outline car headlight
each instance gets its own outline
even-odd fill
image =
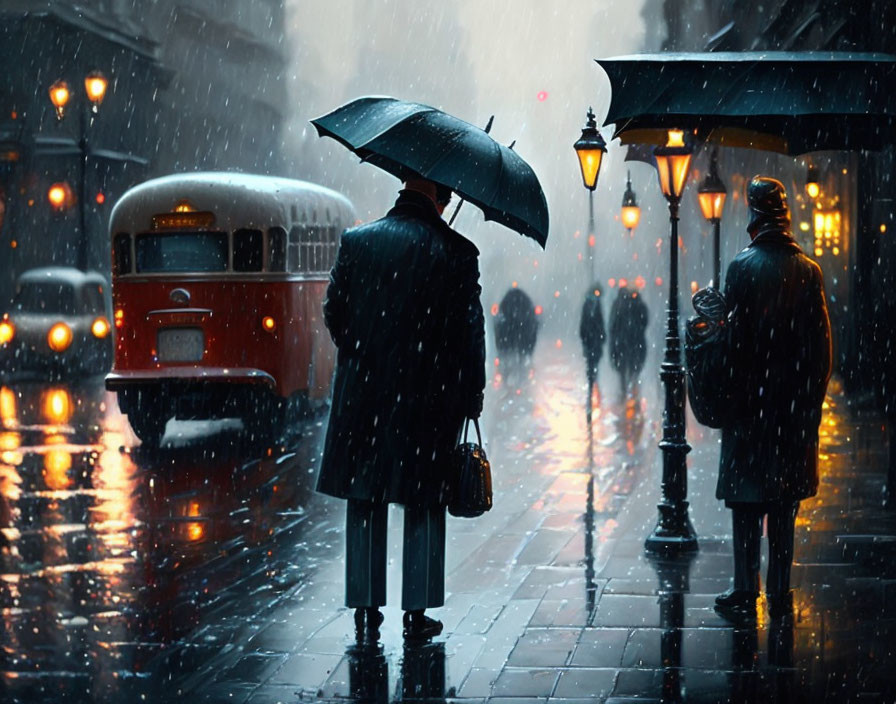
[[[3,320],[0,324],[0,344],[5,344],[11,341],[15,335],[15,327],[11,321],[7,320]]]
[[[68,348],[72,341],[72,330],[65,322],[58,322],[51,327],[48,333],[47,338],[48,344],[51,349],[56,352],[62,352]]]
[[[110,330],[110,326],[105,317],[100,316],[94,320],[91,326],[91,333],[97,338],[101,339],[106,337]]]

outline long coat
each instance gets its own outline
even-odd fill
[[[579,335],[582,342],[583,352],[586,359],[586,371],[590,380],[594,381],[599,363],[602,356],[606,333],[599,294],[599,289],[595,288],[588,292],[582,307],[579,331]]]
[[[646,329],[648,321],[648,312],[646,306],[638,293],[624,287],[619,289],[617,296],[611,307],[610,318],[610,356],[613,368],[625,376],[637,374],[642,370],[646,359]]]
[[[716,497],[730,503],[760,503],[800,500],[815,494],[818,483],[817,459],[819,422],[831,366],[831,345],[830,328],[820,267],[805,255],[788,232],[770,231],[759,234],[729,265],[724,293],[731,313],[729,355],[735,390],[731,419],[723,426],[720,466]]]
[[[446,225],[427,196],[405,189],[384,219],[344,232],[324,304],[325,321],[338,350],[331,408],[317,490],[341,498],[418,505],[446,503],[447,475],[446,459],[455,446],[464,416],[478,414],[485,382],[484,318],[479,296],[477,248]]]

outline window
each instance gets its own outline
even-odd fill
[[[28,313],[39,313],[69,315],[75,315],[75,293],[73,285],[48,282],[23,283],[13,301],[13,310]]]
[[[281,228],[271,228],[268,232],[268,271],[281,272],[286,270],[286,232]]]
[[[141,273],[172,272],[222,272],[227,270],[227,259],[228,247],[226,234],[219,232],[183,232],[174,234],[139,234],[136,240],[136,272]]]
[[[119,233],[115,235],[113,245],[113,263],[114,273],[119,275],[123,274],[127,274],[131,272],[131,241],[129,233]]]
[[[102,292],[102,287],[95,284],[88,284],[82,290],[82,295],[83,309],[85,313],[94,314],[103,314],[105,310],[104,298]]]
[[[263,267],[263,253],[262,234],[261,230],[241,229],[234,232],[233,239],[233,271],[248,272],[261,271]]]

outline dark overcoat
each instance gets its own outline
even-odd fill
[[[730,316],[729,358],[735,383],[731,417],[722,428],[722,445],[716,497],[730,503],[762,503],[800,500],[815,494],[818,483],[817,459],[819,423],[831,366],[831,338],[821,268],[804,254],[789,232],[767,231],[756,236],[752,243],[738,254],[728,268],[725,290]]]
[[[591,369],[596,369],[602,356],[606,333],[601,304],[599,296],[590,290],[582,306],[579,333],[582,342],[584,355]]]
[[[648,312],[646,306],[638,293],[622,287],[611,307],[610,318],[610,356],[613,367],[619,372],[626,375],[639,374],[643,367],[646,359],[646,329],[648,321]]]
[[[464,416],[478,414],[485,382],[484,320],[479,295],[478,251],[474,245],[447,226],[428,197],[405,189],[384,219],[344,232],[324,304],[325,321],[338,350],[331,408],[317,490],[336,497],[410,505],[432,505],[446,502],[447,473],[446,459],[455,446]]]

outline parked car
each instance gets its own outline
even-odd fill
[[[46,267],[25,271],[17,280],[16,293],[10,308],[0,319],[0,372],[9,376],[36,374],[42,377],[60,378],[73,374],[99,374],[109,370],[113,355],[112,328],[110,323],[111,297],[106,279],[98,273],[63,267]]]

